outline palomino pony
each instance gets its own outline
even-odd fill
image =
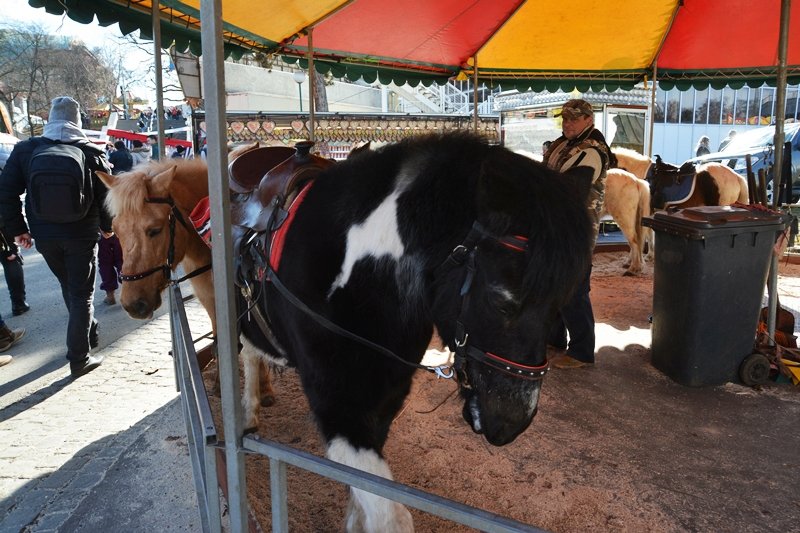
[[[266,266],[252,269],[246,283],[260,293],[255,300],[269,319],[275,347],[252,325],[242,324],[242,334],[264,351],[297,370],[330,459],[389,479],[392,475],[382,453],[391,425],[411,388],[412,377],[420,364],[435,326],[455,354],[454,369],[463,401],[463,418],[475,432],[497,447],[511,442],[529,426],[536,413],[543,378],[548,366],[545,354],[552,319],[582,279],[591,260],[592,229],[586,209],[591,171],[578,167],[561,176],[538,163],[466,134],[411,138],[373,151],[366,150],[326,169],[300,191],[287,213],[268,200],[273,217],[265,232],[253,229],[240,253]],[[413,531],[411,513],[401,505],[353,488],[346,518],[348,531]]]
[[[173,159],[163,162],[152,162],[117,176],[97,172],[108,188],[107,204],[114,217],[113,228],[119,238],[123,251],[125,273],[122,277],[121,304],[132,318],[147,319],[161,306],[163,290],[170,284],[170,273],[180,264],[186,273],[198,272],[211,263],[211,251],[189,221],[189,214],[198,202],[208,195],[208,175],[206,162],[200,159],[189,160]],[[245,389],[253,393],[242,396],[247,428],[255,427],[258,416],[258,405],[268,406],[275,402],[267,367],[257,365],[261,357],[248,342],[244,344],[241,354],[245,373]],[[216,335],[215,300],[212,272],[208,270],[189,278],[196,296],[209,315],[214,333]],[[173,250],[170,259],[170,246]]]
[[[650,190],[647,182],[622,169],[613,168],[608,170],[606,177],[604,206],[601,215],[609,214],[613,219],[625,236],[630,248],[630,256],[626,265],[627,269],[624,274],[633,276],[641,273],[643,264],[643,252],[647,234],[645,229],[641,222],[642,217],[650,215]]]

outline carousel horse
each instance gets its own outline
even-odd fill
[[[547,371],[546,346],[553,317],[580,283],[591,259],[592,229],[586,210],[591,172],[579,167],[561,176],[538,163],[468,134],[414,137],[312,172],[313,179],[280,178],[277,187],[266,178],[232,200],[232,221],[245,231],[237,241],[238,281],[269,321],[268,331],[243,322],[242,335],[276,361],[296,369],[330,459],[390,479],[392,474],[382,454],[391,426],[410,391],[413,375],[419,369],[456,379],[463,402],[462,417],[473,431],[497,447],[510,443],[530,425],[536,413],[544,375]],[[346,526],[349,531],[412,531],[411,513],[400,504],[351,487]],[[430,367],[420,364],[435,326],[455,354],[453,367]]]
[[[187,275],[196,296],[209,315],[214,336],[216,335],[215,300],[212,272],[207,268],[211,263],[211,251],[189,221],[189,214],[201,199],[208,196],[208,174],[206,162],[200,159],[188,160],[172,160],[164,162],[152,162],[116,176],[98,172],[100,178],[108,188],[107,206],[114,217],[113,228],[120,241],[123,251],[125,273],[121,275],[122,283],[120,302],[131,317],[148,320],[161,305],[163,292],[170,283],[170,276],[180,263]],[[260,355],[246,342],[241,353],[245,373],[245,386],[249,390],[261,391],[260,397],[243,396],[244,410],[257,418],[257,409],[249,404],[255,401],[264,406],[273,405],[275,398],[267,367],[259,364]],[[234,160],[239,153],[233,152],[230,157]]]

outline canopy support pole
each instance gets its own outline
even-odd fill
[[[478,99],[478,57],[476,53],[473,57],[473,126],[473,130],[477,135],[478,129],[478,124],[479,120],[478,107],[479,104]]]
[[[159,0],[153,0],[151,8],[154,49],[154,61],[156,92],[157,135],[159,159],[164,161],[165,155],[164,123],[163,86],[162,72],[161,49],[160,16],[160,11]]]
[[[776,209],[779,204],[779,198],[781,190],[784,150],[784,125],[785,117],[787,77],[786,68],[789,31],[791,0],[782,0],[781,4],[776,91],[776,124],[774,140],[773,189],[772,208]],[[774,252],[771,257],[770,269],[768,281],[768,316],[767,325],[770,345],[774,345],[777,308],[777,297],[778,257]]]
[[[315,139],[315,97],[316,93],[315,88],[315,80],[316,74],[314,66],[313,45],[313,27],[308,27],[308,60],[309,82],[309,140],[314,141]]]
[[[208,152],[207,157],[211,217],[213,278],[214,282],[218,360],[220,378],[223,428],[231,531],[238,533],[248,531],[245,466],[245,457],[242,448],[243,429],[239,379],[238,344],[236,321],[233,263],[227,259],[234,256],[231,232],[230,201],[227,182],[227,137],[223,37],[222,0],[201,0],[201,32],[204,88]]]
[[[653,66],[652,86],[650,107],[649,114],[650,112],[649,129],[649,135],[647,157],[652,159],[653,155],[654,127],[655,106],[657,86],[657,61],[654,61]]]

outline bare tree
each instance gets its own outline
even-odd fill
[[[18,97],[24,97],[27,103],[27,125],[34,125],[34,116],[46,118],[52,98],[62,95],[69,95],[76,99],[86,111],[93,108],[110,94],[113,98],[116,83],[112,70],[95,52],[89,51],[81,41],[51,35],[38,24],[7,26],[0,30],[0,69],[3,81],[0,95],[13,113],[14,101]],[[24,133],[35,134],[30,130]]]

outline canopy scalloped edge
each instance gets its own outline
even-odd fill
[[[658,86],[666,91],[674,88],[680,91],[686,91],[693,88],[699,90],[710,88],[719,90],[728,87],[735,89],[739,89],[746,86],[752,88],[756,88],[764,86],[775,87],[777,83],[777,74],[775,70],[742,69],[723,71],[675,71],[666,69],[658,71]],[[800,83],[800,66],[789,66],[787,70],[787,84],[791,85]]]

